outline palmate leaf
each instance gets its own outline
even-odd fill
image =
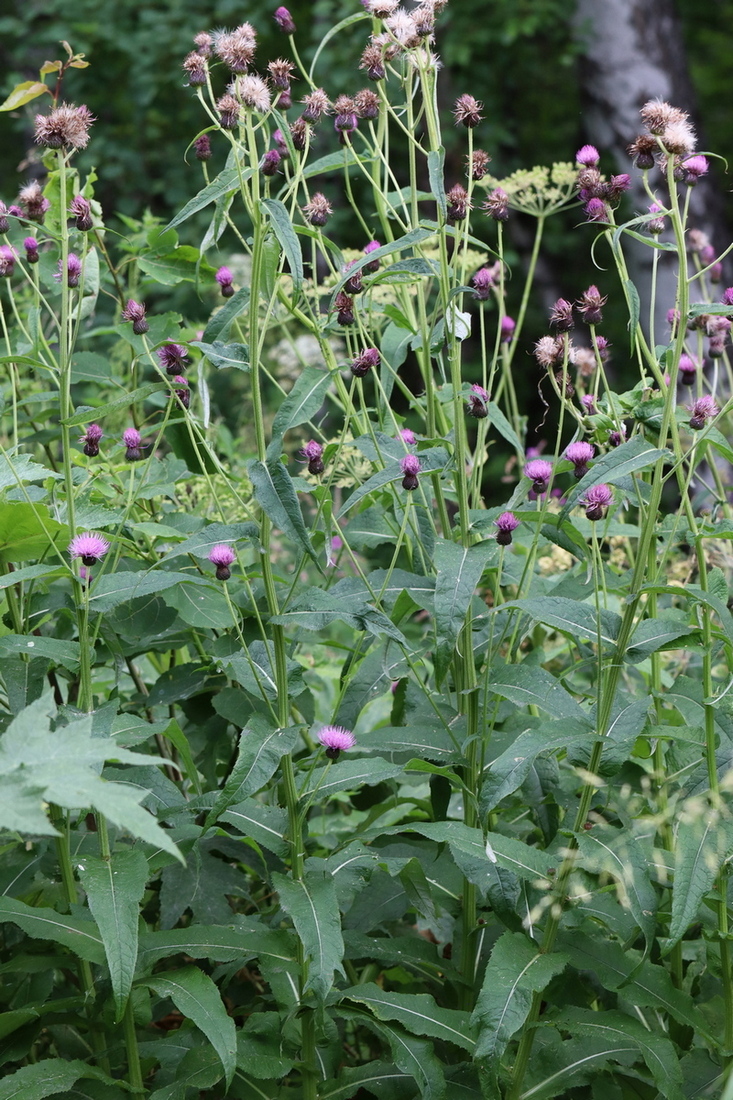
[[[279,895],[281,905],[291,918],[302,944],[306,957],[308,974],[305,990],[313,989],[319,1000],[323,1002],[332,987],[334,971],[346,977],[342,966],[344,950],[338,905],[332,876],[323,870],[309,869],[301,880],[293,880],[280,873],[272,873],[273,884]]]
[[[411,1034],[444,1040],[472,1053],[475,1044],[467,1012],[439,1007],[430,994],[403,994],[386,992],[373,983],[345,989],[343,998],[363,1004],[380,1020],[398,1022]]]
[[[223,1067],[227,1086],[231,1084],[236,1068],[236,1033],[234,1021],[228,1014],[217,987],[210,977],[194,966],[156,975],[145,981],[161,998],[170,998],[181,1013],[195,1024],[205,1035],[218,1054]]]
[[[87,856],[78,867],[80,880],[86,892],[90,909],[103,939],[111,980],[116,1012],[116,1023],[120,1020],[124,1012],[132,984],[137,959],[139,906],[148,877],[148,863],[142,851],[133,849],[114,852],[109,859]]]

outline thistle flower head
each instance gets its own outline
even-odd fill
[[[194,36],[193,41],[198,52],[203,56],[208,56],[211,54],[213,45],[213,36],[208,32],[199,32]]]
[[[680,382],[685,385],[693,385],[697,377],[698,369],[699,364],[688,354],[684,353],[680,356],[679,366],[680,378]]]
[[[98,424],[94,423],[88,425],[86,432],[79,441],[84,443],[83,453],[89,457],[96,457],[99,453],[99,444],[103,435],[103,430]]]
[[[560,298],[553,305],[550,315],[550,325],[556,329],[558,333],[562,333],[570,331],[574,326],[572,303],[564,299]]]
[[[665,229],[665,221],[663,216],[661,217],[652,217],[647,223],[647,227],[650,233],[654,235],[660,234]],[[649,214],[654,215],[661,214],[664,208],[656,203],[651,203],[648,208]]]
[[[146,319],[146,306],[134,300],[130,299],[123,310],[121,316],[123,321],[132,322],[133,332],[137,335],[142,335],[149,330],[149,325]]]
[[[35,119],[35,139],[38,144],[51,148],[69,147],[77,150],[85,148],[89,140],[89,129],[94,119],[86,106],[77,107],[70,104],[63,104],[46,115],[37,115]]]
[[[509,545],[512,541],[512,533],[521,523],[512,512],[508,511],[500,514],[494,522],[498,529],[496,542],[500,545]]]
[[[608,221],[608,212],[605,203],[600,199],[594,197],[589,199],[585,205],[584,210],[588,221]]]
[[[325,747],[327,757],[332,760],[336,760],[340,752],[354,747],[356,739],[352,732],[343,727],[334,725],[329,725],[322,728],[318,734],[318,741]]]
[[[23,244],[26,254],[26,259],[29,264],[33,264],[39,262],[39,245],[37,240],[33,237],[28,237],[24,239]]]
[[[81,195],[77,195],[72,200],[69,207],[69,212],[76,218],[76,228],[83,232],[87,232],[92,229],[93,225],[90,201]]]
[[[375,369],[379,366],[381,359],[379,350],[375,348],[364,348],[357,357],[352,360],[350,369],[353,375],[357,377],[364,377],[371,369]]]
[[[576,154],[576,163],[581,166],[594,168],[598,166],[600,159],[600,155],[597,149],[589,143],[580,148]]]
[[[491,158],[484,150],[476,149],[467,157],[467,168],[469,178],[475,181],[479,181],[483,179],[486,174]]]
[[[330,101],[324,90],[317,87],[314,91],[304,97],[301,101],[304,105],[304,109],[302,113],[302,118],[309,122],[317,122],[325,114],[330,113],[331,107]]]
[[[59,270],[54,277],[59,280],[66,278],[66,285],[70,288],[78,288],[82,270],[82,263],[79,257],[74,253],[69,253],[67,257],[66,271],[64,273],[63,262],[60,258],[58,265]]]
[[[473,128],[478,125],[482,118],[481,112],[484,106],[470,94],[463,94],[456,100],[454,108],[454,114],[456,125],[462,124],[467,128]]]
[[[533,459],[525,464],[524,471],[524,475],[532,481],[532,488],[535,493],[540,494],[545,492],[552,474],[552,465],[549,461],[541,459]]]
[[[654,166],[656,153],[658,152],[658,146],[654,137],[649,134],[641,134],[628,146],[627,151],[637,168],[645,171],[650,169]]]
[[[278,59],[268,63],[268,70],[274,87],[281,90],[288,90],[290,85],[295,66],[290,62],[284,59]]]
[[[354,107],[355,112],[358,118],[366,120],[374,120],[379,117],[380,103],[379,98],[376,93],[367,88],[357,92],[353,99]]]
[[[631,183],[631,178],[627,173],[612,175],[609,181],[604,184],[602,197],[611,202],[617,202],[621,198],[622,194],[629,190]]]
[[[706,175],[709,169],[709,163],[706,157],[701,155],[696,155],[683,160],[681,166],[684,182],[692,187],[702,176]]]
[[[234,293],[233,280],[233,274],[228,267],[222,266],[215,272],[215,279],[221,289],[222,296],[226,298],[232,297]]]
[[[155,350],[161,365],[169,375],[175,375],[180,373],[186,369],[188,361],[188,354],[187,350],[184,346],[172,343],[168,343]]]
[[[110,544],[104,537],[97,533],[87,532],[76,536],[71,541],[67,549],[72,560],[80,558],[83,564],[88,567],[101,560],[109,550]]]
[[[320,227],[325,226],[333,211],[331,205],[322,193],[316,192],[312,196],[309,202],[302,207],[302,212],[307,222],[314,226]]]
[[[296,26],[288,9],[283,6],[279,6],[273,14],[273,18],[281,30],[286,34],[291,35],[296,32]]]
[[[397,9],[383,21],[389,33],[400,46],[406,49],[411,49],[420,44],[420,35],[415,21],[412,14],[401,9]]]
[[[507,193],[500,187],[496,187],[489,195],[481,208],[488,216],[497,221],[503,222],[508,220],[509,214],[509,201]]]
[[[420,460],[418,456],[413,454],[406,454],[400,461],[400,467],[403,474],[402,487],[408,491],[413,491],[418,488],[418,476],[420,469]]]
[[[344,326],[354,324],[355,320],[354,309],[354,298],[342,291],[336,295],[334,304],[337,314],[337,323]]]
[[[12,247],[8,245],[2,245],[0,248],[0,277],[8,277],[12,276],[15,266],[16,254]]]
[[[474,288],[474,297],[478,300],[484,301],[489,299],[491,289],[494,284],[494,275],[493,270],[487,267],[481,267],[472,277],[471,281]]]
[[[381,47],[371,42],[364,50],[359,64],[359,68],[365,71],[368,78],[373,81],[383,80],[386,74],[384,59]]]
[[[213,40],[213,50],[217,57],[226,64],[232,73],[241,74],[246,72],[254,55],[256,44],[256,32],[250,23],[243,23],[232,31],[228,32],[222,31],[215,34]]]
[[[308,464],[308,473],[318,476],[324,472],[324,464],[322,458],[324,448],[321,444],[314,440],[309,440],[300,453]]]
[[[144,457],[143,450],[142,438],[139,431],[134,428],[128,428],[123,433],[123,443],[126,449],[125,454],[125,459],[132,462],[141,460]]]
[[[602,296],[595,285],[591,285],[581,296],[576,305],[579,313],[584,321],[590,325],[594,325],[599,324],[602,320],[602,308],[605,304],[607,300],[607,296]]]
[[[266,114],[271,108],[271,94],[266,82],[259,76],[249,74],[240,78],[237,84],[237,89],[242,105],[247,109],[255,111],[261,114]]]
[[[193,144],[196,157],[201,161],[209,160],[212,154],[210,138],[208,134],[202,134],[196,138]]]
[[[399,429],[399,437],[406,446],[414,446],[417,442],[417,438],[414,432],[408,428]]]
[[[309,128],[307,120],[302,116],[291,123],[289,128],[293,145],[296,150],[300,151],[304,151],[306,147]]]
[[[613,493],[610,487],[605,484],[599,484],[588,489],[584,496],[582,503],[586,510],[586,516],[589,520],[596,521],[602,519],[608,506],[613,502]]]
[[[213,546],[208,555],[208,560],[212,562],[216,567],[216,576],[218,580],[224,581],[229,579],[231,575],[230,567],[236,558],[236,554],[228,544],[218,544]]]
[[[575,466],[574,475],[577,479],[583,478],[588,469],[588,464],[593,458],[595,454],[595,449],[593,445],[583,441],[577,441],[568,445],[563,456]]]
[[[699,430],[703,429],[707,420],[711,419],[717,416],[720,410],[712,395],[708,395],[703,396],[695,401],[689,409],[691,416],[689,424],[693,430]]]
[[[241,107],[240,101],[228,92],[217,101],[216,106],[219,113],[221,126],[225,129],[233,129],[236,127],[240,117]]]
[[[509,343],[513,339],[516,328],[516,321],[510,316],[507,315],[502,318],[500,327],[501,331],[501,343]]]
[[[8,212],[27,217],[31,221],[43,222],[44,216],[50,207],[50,202],[43,194],[42,188],[37,180],[33,180],[22,188],[19,193],[20,210],[11,206]]]
[[[182,64],[185,73],[188,78],[189,85],[193,87],[205,85],[207,81],[207,77],[208,69],[206,57],[201,53],[197,51],[193,51],[187,55]]]
[[[380,266],[380,260],[377,258],[364,265],[362,270],[366,273],[372,274],[379,270]],[[368,255],[382,247],[381,244],[378,240],[371,240],[364,248],[364,254]]]
[[[465,220],[468,210],[470,210],[472,205],[469,199],[466,189],[460,184],[455,184],[447,193],[446,197],[447,203],[446,216],[449,223],[453,223]]]
[[[490,396],[487,390],[478,384],[473,384],[470,391],[466,408],[467,415],[473,418],[480,419],[486,418],[488,414],[488,404],[490,400]]]
[[[189,409],[191,400],[191,393],[187,379],[183,375],[178,375],[173,378],[173,383],[179,387],[173,391],[176,398],[184,409]]]
[[[587,415],[594,415],[598,412],[595,395],[591,394],[586,394],[581,397],[581,403],[583,406],[584,410]]]
[[[393,14],[399,5],[399,0],[362,0],[363,5],[368,12],[378,18],[384,19]]]
[[[534,353],[539,365],[548,369],[562,362],[565,352],[563,337],[544,336],[535,344]]]

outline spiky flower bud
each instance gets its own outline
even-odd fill
[[[218,544],[213,546],[208,555],[209,561],[216,566],[216,578],[221,581],[225,581],[231,578],[231,573],[230,567],[236,559],[236,555],[232,548],[226,544]]]
[[[376,273],[380,267],[380,260],[377,258],[366,263],[362,269],[364,273],[371,274]],[[381,243],[376,240],[372,240],[365,246],[363,251],[366,256],[376,251],[381,247]]]
[[[496,187],[489,195],[483,204],[482,209],[488,216],[497,221],[503,222],[508,220],[509,214],[509,201],[508,196],[502,188]]]
[[[288,9],[283,6],[279,6],[274,13],[273,17],[280,28],[285,34],[291,35],[296,32],[296,26]]]
[[[499,545],[505,546],[512,544],[512,533],[521,523],[512,512],[508,511],[500,514],[494,522],[498,529],[496,540]]]
[[[471,206],[466,189],[460,184],[455,184],[448,192],[446,196],[447,202],[446,218],[449,223],[453,223],[462,221],[466,218],[467,213]]]
[[[126,449],[125,454],[125,460],[132,462],[144,459],[143,450],[144,446],[142,442],[142,438],[139,431],[134,428],[128,428],[123,433],[123,443]]]
[[[184,60],[182,66],[187,77],[189,85],[193,87],[205,85],[207,81],[207,71],[208,71],[206,58],[199,52],[195,51],[188,54]]]
[[[699,430],[703,429],[707,420],[716,417],[720,411],[714,399],[711,395],[706,395],[696,400],[689,410],[692,414],[689,423],[690,428],[694,430]]]
[[[26,254],[26,261],[30,264],[38,263],[39,259],[39,245],[37,240],[33,237],[28,237],[24,239],[23,243]]]
[[[608,507],[613,501],[613,493],[610,487],[605,484],[600,484],[589,488],[583,499],[582,503],[586,510],[586,518],[592,521],[597,521],[603,518]]]
[[[569,332],[574,326],[572,303],[564,299],[560,298],[553,305],[550,315],[550,325],[556,329],[559,333]]]
[[[96,457],[99,453],[99,443],[103,435],[103,429],[97,424],[93,423],[88,426],[85,434],[81,437],[79,441],[84,443],[83,452],[87,457]]]
[[[353,324],[355,322],[354,307],[354,301],[352,297],[342,291],[336,295],[334,306],[337,312],[337,323],[344,326]]]
[[[622,445],[625,441],[627,432],[625,423],[622,421],[619,425],[619,429],[610,432],[608,438],[608,444],[614,448]]]
[[[142,335],[149,331],[149,325],[146,319],[146,306],[134,300],[130,299],[123,310],[121,316],[123,321],[132,322],[133,329],[133,333],[137,335]]]
[[[379,366],[381,359],[380,352],[375,348],[364,348],[356,358],[352,360],[350,369],[353,375],[357,377],[364,377],[371,369],[375,369]]]
[[[235,293],[233,285],[233,275],[230,269],[225,266],[221,266],[215,274],[215,279],[221,289],[222,296],[226,298],[232,297]]]
[[[454,108],[454,114],[456,125],[462,124],[467,128],[473,128],[479,124],[483,117],[480,113],[484,106],[470,94],[463,94],[456,100]]]
[[[67,258],[66,271],[66,283],[69,288],[77,288],[82,274],[82,260],[74,253],[69,253]],[[55,278],[60,279],[64,278],[63,261],[59,259],[59,271]]]
[[[155,350],[161,365],[169,375],[173,376],[178,374],[187,368],[188,362],[188,354],[187,349],[183,346],[172,343],[168,343]]]
[[[658,235],[663,232],[665,226],[664,217],[652,217],[647,223],[647,228],[652,235]],[[660,214],[663,209],[658,203],[653,203],[648,206],[649,213],[653,215]]]
[[[407,454],[400,461],[400,467],[403,474],[402,487],[408,491],[412,491],[418,488],[418,476],[420,469],[420,460],[418,456],[411,454]]]
[[[94,119],[86,106],[75,107],[69,104],[63,104],[46,115],[38,115],[35,119],[35,139],[38,144],[55,149],[63,147],[69,147],[76,150],[85,148],[89,140],[89,129]]]
[[[488,404],[490,399],[490,395],[485,388],[477,384],[473,384],[470,391],[466,408],[467,415],[473,418],[480,419],[486,418],[488,414]]]
[[[602,319],[602,308],[605,304],[607,300],[607,296],[602,296],[595,285],[591,285],[581,296],[576,305],[579,313],[584,321],[590,325],[595,325],[601,323]]]
[[[69,211],[75,218],[75,225],[77,230],[84,232],[90,231],[93,227],[93,221],[91,211],[91,204],[86,198],[81,195],[77,195],[72,200],[69,207]]]
[[[276,174],[282,159],[281,153],[276,149],[267,151],[263,158],[261,168],[263,175],[270,177]]]
[[[193,142],[195,154],[198,160],[202,161],[206,161],[210,159],[212,154],[210,138],[208,134],[202,134]]]
[[[302,207],[302,212],[307,222],[312,225],[318,227],[324,227],[332,213],[332,207],[324,195],[319,192],[312,194],[311,201]]]

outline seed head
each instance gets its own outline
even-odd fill
[[[83,232],[87,232],[93,228],[93,221],[91,211],[91,205],[89,201],[81,195],[77,195],[72,200],[70,204],[69,211],[75,218],[76,229]]]
[[[456,125],[462,124],[467,128],[473,128],[479,124],[483,117],[480,113],[484,106],[470,94],[463,94],[456,100],[454,108],[454,114]]]
[[[467,415],[473,418],[480,419],[486,418],[488,414],[488,404],[490,396],[486,389],[477,384],[473,384],[470,391],[466,408]]]
[[[401,47],[408,49],[420,45],[420,35],[415,21],[411,13],[398,9],[384,20],[385,26],[390,34]]]
[[[215,274],[215,278],[221,289],[222,296],[226,298],[234,296],[233,275],[230,269],[225,266],[221,266]]]
[[[73,560],[79,558],[85,566],[90,567],[103,558],[110,548],[109,542],[100,534],[92,532],[88,532],[75,536],[69,544],[67,550]]]
[[[183,346],[172,343],[168,343],[157,349],[156,353],[159,359],[161,367],[163,367],[169,375],[173,376],[186,369],[188,362],[188,354],[187,349]]]
[[[384,19],[394,13],[399,4],[399,0],[362,0],[364,6],[368,12],[378,18]]]
[[[245,75],[238,80],[237,90],[243,106],[247,109],[253,110],[261,114],[266,114],[271,108],[271,93],[265,81],[257,75]]]
[[[19,194],[19,200],[22,210],[16,212],[21,215],[25,215],[29,220],[42,223],[46,212],[50,207],[50,201],[44,197],[39,181],[34,180],[22,188]],[[8,213],[15,213],[12,206]]]
[[[301,101],[305,106],[301,117],[307,122],[317,122],[325,114],[330,113],[331,105],[327,95],[323,89],[319,88],[304,97]]]
[[[241,74],[246,72],[254,55],[256,43],[256,33],[250,23],[244,23],[230,32],[219,32],[215,34],[213,44],[214,52],[219,59],[225,63],[232,73]]]
[[[182,66],[188,78],[188,82],[190,86],[201,86],[206,84],[208,70],[206,57],[199,52],[195,51],[188,54],[184,60]]]
[[[664,146],[670,153],[682,156],[690,156],[694,151],[696,143],[696,136],[694,130],[685,118],[669,124],[664,130],[661,136],[661,140]]]
[[[500,514],[494,522],[498,529],[496,542],[503,546],[511,544],[513,531],[519,526],[520,522],[512,512],[508,511]]]
[[[584,497],[582,503],[586,510],[586,517],[593,522],[602,519],[608,506],[613,502],[613,493],[610,487],[605,484],[600,484],[588,489]]]
[[[307,222],[314,226],[320,227],[325,226],[332,213],[332,207],[324,195],[320,191],[313,194],[309,203],[302,207],[302,212]]]
[[[652,134],[661,135],[670,124],[686,120],[688,116],[686,113],[672,106],[658,97],[645,103],[640,112],[642,120]]]
[[[149,331],[149,325],[146,319],[146,306],[134,300],[130,299],[123,310],[121,315],[123,321],[132,322],[133,329],[133,333],[137,335],[142,335]]]
[[[539,495],[545,492],[552,474],[552,466],[549,461],[540,459],[533,459],[525,464],[524,471],[524,475],[532,481],[532,488],[535,493]]]
[[[322,728],[318,734],[318,740],[324,747],[328,758],[335,761],[341,752],[355,747],[356,739],[353,733],[341,726],[330,725]]]
[[[564,457],[574,465],[574,475],[576,479],[582,478],[588,470],[588,464],[593,458],[595,454],[595,449],[593,445],[583,441],[577,441],[568,445],[564,453]]]
[[[225,129],[234,129],[239,121],[241,106],[239,102],[233,95],[227,93],[218,100],[216,105],[220,116],[221,126]]]
[[[381,359],[380,352],[375,348],[364,348],[360,353],[351,363],[351,371],[354,376],[359,377],[364,377],[371,369],[375,369],[379,366]]]
[[[69,104],[63,104],[48,115],[37,115],[35,119],[35,138],[36,142],[49,148],[60,148],[66,146],[75,149],[85,149],[89,139],[89,128],[94,119],[86,106],[77,107]]]
[[[564,343],[561,337],[543,336],[535,345],[534,353],[539,365],[548,369],[562,362],[565,354],[565,350]]]
[[[478,149],[473,151],[467,159],[468,177],[475,181],[479,181],[483,179],[486,174],[489,162],[491,161],[491,157],[483,150]]]
[[[694,403],[689,409],[692,415],[689,424],[693,430],[699,430],[703,429],[707,420],[716,417],[720,411],[713,397],[709,394],[703,396],[694,402]]]
[[[296,32],[296,26],[288,9],[283,6],[279,6],[274,13],[273,17],[280,28],[285,34],[291,35]]]

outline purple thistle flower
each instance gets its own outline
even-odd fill
[[[581,400],[584,410],[587,415],[595,415],[598,411],[595,396],[592,394],[582,395]]]
[[[539,495],[546,491],[552,472],[552,466],[549,461],[540,459],[534,459],[526,463],[523,474],[533,482],[532,488],[535,493]]]
[[[371,261],[364,265],[362,270],[366,273],[371,274],[379,270],[380,264],[380,259],[371,260]],[[364,254],[367,255],[381,248],[380,242],[376,240],[372,240],[364,248]]]
[[[174,390],[175,397],[186,411],[190,407],[191,395],[188,381],[184,376],[178,375],[173,378],[173,382],[180,387],[183,387]]]
[[[353,324],[355,322],[354,309],[354,302],[353,298],[341,290],[336,296],[334,305],[337,312],[337,323],[344,326]]]
[[[599,198],[594,197],[589,199],[584,208],[588,221],[597,221],[599,222],[608,220],[608,214],[605,203]]]
[[[66,283],[69,288],[78,288],[79,282],[82,270],[82,263],[78,256],[73,253],[69,253],[67,258],[66,273]],[[63,264],[62,260],[59,260],[59,271],[54,277],[60,280],[64,277]]]
[[[11,246],[3,244],[0,248],[0,277],[9,277],[13,275],[16,259],[16,254]]]
[[[488,300],[490,296],[490,291],[494,284],[492,268],[483,267],[476,272],[472,277],[471,281],[474,288],[474,298],[483,301]]]
[[[608,440],[609,445],[613,447],[617,447],[624,443],[626,438],[626,424],[622,421],[619,426],[619,430],[614,430],[609,433]]]
[[[340,752],[346,750],[353,748],[356,742],[356,738],[352,732],[341,726],[329,725],[322,728],[318,734],[318,741],[326,748],[326,756],[330,759],[335,761],[338,757]]]
[[[574,475],[576,479],[582,478],[588,470],[588,464],[593,458],[595,454],[595,449],[593,445],[583,441],[578,441],[569,444],[564,453],[564,457],[575,466]]]
[[[564,299],[560,298],[553,305],[550,315],[550,325],[556,329],[558,333],[562,333],[570,331],[574,326],[572,303]]]
[[[149,325],[146,319],[146,308],[143,303],[139,303],[134,300],[130,299],[123,310],[121,316],[123,321],[132,322],[133,333],[137,335],[142,335],[149,331]]]
[[[272,149],[265,153],[262,163],[262,173],[266,176],[273,176],[276,174],[282,159],[282,153],[277,149]]]
[[[273,17],[280,28],[286,34],[291,35],[296,32],[296,26],[288,9],[283,6],[279,6],[274,13]]]
[[[609,182],[604,185],[603,189],[605,197],[612,202],[618,202],[622,194],[626,192],[630,187],[631,183],[631,179],[629,175],[625,174],[612,175]]]
[[[77,195],[72,200],[69,207],[69,211],[75,218],[75,223],[76,229],[83,232],[87,232],[93,228],[93,221],[91,211],[91,205],[89,201],[81,195]]]
[[[581,296],[576,305],[578,311],[585,322],[590,325],[594,325],[599,324],[602,320],[602,308],[607,300],[607,296],[602,296],[595,285],[591,285]]]
[[[308,464],[308,472],[313,475],[318,476],[324,472],[324,464],[322,458],[324,448],[321,444],[314,440],[309,440],[300,453]]]
[[[716,417],[720,411],[714,399],[711,395],[706,395],[696,400],[689,410],[692,414],[689,424],[693,430],[699,430],[703,429],[707,420]]]
[[[690,186],[694,186],[701,177],[707,174],[709,168],[709,164],[707,158],[701,155],[695,155],[684,160],[681,165],[681,169],[684,182]]]
[[[664,217],[653,217],[647,224],[647,228],[652,235],[657,235],[664,231],[665,225]],[[661,214],[664,208],[656,203],[651,203],[648,209],[650,214],[654,215]]]
[[[67,548],[72,560],[79,558],[85,566],[90,567],[103,558],[110,548],[109,542],[101,535],[91,532],[87,532],[74,537]]]
[[[187,368],[188,355],[187,350],[184,346],[171,343],[168,343],[157,349],[156,353],[159,359],[161,365],[169,375],[176,375]]]
[[[37,240],[33,237],[28,237],[24,239],[23,244],[26,254],[26,259],[29,264],[34,264],[39,262],[39,245]]]
[[[142,438],[138,430],[134,428],[128,428],[123,433],[123,443],[126,449],[125,458],[128,461],[140,461],[143,457],[143,449]]]
[[[585,167],[590,167],[594,168],[598,166],[600,159],[600,155],[598,151],[594,146],[587,144],[580,148],[576,154],[576,163]]]
[[[360,353],[351,363],[351,372],[356,377],[364,377],[371,369],[375,369],[379,366],[381,359],[380,352],[375,348],[364,348]]]
[[[196,138],[193,144],[196,157],[201,161],[205,161],[210,159],[212,154],[210,138],[208,134],[203,134]]]
[[[511,544],[512,540],[512,533],[519,525],[519,521],[512,512],[507,511],[501,514],[494,522],[498,529],[496,542],[503,546]]]
[[[516,328],[516,321],[509,316],[503,316],[501,323],[501,343],[509,343],[513,338]]]
[[[406,454],[400,461],[400,467],[404,476],[402,483],[403,488],[409,491],[415,490],[418,486],[418,474],[420,470],[420,460],[418,456],[411,454]]]
[[[682,354],[679,361],[680,381],[683,385],[692,386],[696,380],[698,369],[698,364],[692,357],[686,354]]]
[[[222,296],[226,298],[234,296],[233,275],[230,269],[226,266],[222,266],[216,271],[215,278],[221,289]]]
[[[417,438],[414,432],[408,428],[399,429],[399,436],[406,446],[412,446],[417,444]]]
[[[344,292],[350,295],[355,295],[361,293],[363,289],[363,280],[362,269],[358,269],[348,278],[344,284]],[[344,269],[344,273],[348,272],[350,269],[354,267],[357,261],[353,260],[346,265]]]
[[[722,304],[733,306],[733,287],[728,287],[723,293],[721,300]]]
[[[488,413],[488,403],[490,399],[489,393],[481,386],[477,384],[473,384],[468,399],[466,410],[468,416],[478,419],[483,419],[487,417]]]
[[[611,488],[605,484],[600,484],[588,489],[582,501],[583,506],[586,508],[586,516],[589,520],[596,521],[602,519],[605,514],[605,510],[613,502],[613,494]]]
[[[6,234],[9,230],[8,209],[5,203],[0,199],[0,234]]]
[[[103,435],[103,429],[97,424],[93,423],[88,426],[85,434],[81,437],[79,441],[84,443],[83,453],[89,457],[96,457],[99,453],[99,443]]]
[[[216,566],[216,577],[218,580],[225,581],[229,579],[231,575],[230,567],[236,558],[236,554],[228,544],[218,544],[213,546],[208,555],[208,560]]]

